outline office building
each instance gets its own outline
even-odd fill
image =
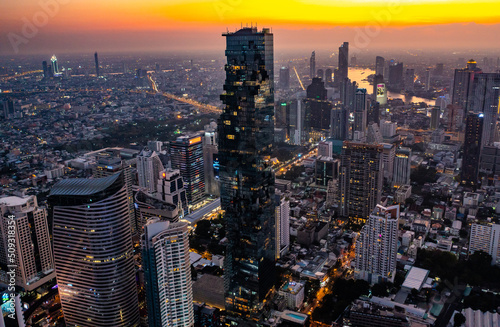
[[[396,270],[396,262],[398,246],[398,237],[399,205],[385,207],[377,205],[362,228],[356,243],[355,266],[355,278],[365,280],[372,284],[383,282],[393,282]]]
[[[469,106],[469,110],[475,113],[484,113],[483,124],[482,146],[496,142],[495,135],[497,127],[497,122],[499,115],[500,85],[500,73],[482,73],[474,75],[472,82],[471,91],[467,102]]]
[[[279,258],[288,252],[290,244],[290,203],[289,198],[286,194],[278,193],[278,190],[276,193],[276,207],[275,211],[276,225],[276,257]]]
[[[440,124],[441,109],[438,107],[434,107],[431,110],[430,130],[434,130],[439,128]]]
[[[349,127],[349,122],[348,120],[349,116],[348,111],[344,105],[342,105],[333,107],[331,112],[330,135],[331,138],[342,141],[348,139]]]
[[[218,170],[218,157],[217,134],[216,130],[217,126],[216,122],[211,122],[210,124],[205,126],[205,129],[203,141],[204,172],[205,178],[205,192],[210,195],[216,196],[220,195],[219,181]]]
[[[393,183],[393,187],[397,188],[401,186],[406,184],[410,184],[411,162],[412,153],[411,148],[401,147],[396,150],[394,161]]]
[[[309,133],[309,138],[317,139],[321,139],[321,136],[328,136],[325,134],[329,134],[331,119],[332,104],[327,99],[327,91],[321,78],[312,78],[312,84],[307,87],[307,96],[304,101],[305,107],[304,128],[307,133]]]
[[[415,90],[414,85],[415,76],[414,69],[406,69],[404,79],[404,90],[406,94],[413,94]]]
[[[324,80],[324,71],[322,69],[318,69],[316,73],[316,77],[320,78],[320,79]]]
[[[376,123],[378,126],[380,123],[380,103],[377,101],[370,101],[368,106],[367,117],[367,124],[372,123]]]
[[[191,275],[191,266],[189,256],[189,237],[188,224],[184,222],[173,223],[152,218],[145,227],[142,242],[142,253],[148,313],[148,327],[194,327],[193,295]]]
[[[36,196],[31,195],[23,198],[15,196],[0,198],[0,264],[4,267],[11,265],[16,265],[16,286],[20,287],[26,291],[32,291],[55,277],[55,270],[50,239],[46,209],[38,206]],[[14,252],[11,252],[8,235],[11,230],[11,226],[15,226],[15,231],[14,238],[16,246]],[[14,253],[15,262],[9,261]],[[9,280],[2,280],[4,284],[9,284]]]
[[[54,76],[59,73],[59,70],[58,63],[57,59],[55,55],[54,54],[51,58],[51,75]]]
[[[349,57],[349,44],[348,42],[344,42],[339,48],[338,67],[339,76],[339,80],[342,81],[348,78],[348,69],[349,65],[348,61]]]
[[[53,248],[58,288],[66,326],[77,327],[139,326],[138,300],[133,253],[133,248],[130,221],[128,216],[127,193],[123,172],[102,178],[84,179],[65,179],[56,183],[51,190],[48,200],[53,221]]]
[[[424,77],[425,91],[429,91],[431,87],[431,71],[428,67],[425,72]]]
[[[331,68],[327,68],[325,71],[325,82],[327,86],[332,86],[333,82],[333,72]]]
[[[382,155],[382,159],[384,170],[384,180],[388,183],[390,184],[392,182],[394,170],[394,162],[396,154],[396,147],[394,144],[390,143],[382,143],[383,148]]]
[[[279,83],[280,89],[284,90],[288,90],[290,87],[290,72],[288,67],[281,67],[280,72],[279,79]]]
[[[316,64],[315,51],[313,51],[310,58],[310,77],[312,80],[315,76],[316,72]]]
[[[183,179],[178,169],[167,169],[160,172],[158,181],[156,197],[160,200],[174,205],[176,206],[179,212],[179,215],[181,218],[190,213],[189,212],[188,201],[184,184]]]
[[[203,155],[203,139],[204,133],[197,133],[178,137],[175,141],[171,143],[171,151],[172,169],[179,169],[184,180],[184,184],[186,189],[186,193],[189,205],[194,204],[202,200],[205,194],[205,181]]]
[[[96,77],[99,77],[100,75],[100,70],[98,58],[98,54],[99,53],[95,52],[94,57],[96,73]]]
[[[274,173],[270,163],[274,133],[274,83],[273,34],[267,29],[258,32],[256,26],[225,34],[227,44],[226,53],[227,60],[226,69],[225,93],[220,96],[225,106],[218,122],[218,139],[220,168],[221,206],[225,213],[227,245],[224,266],[226,312],[230,314],[245,317],[259,313],[268,292],[274,285],[276,246],[275,239],[275,214]]]
[[[334,159],[331,157],[317,157],[315,164],[315,176],[314,174],[315,185],[319,187],[327,188],[329,181],[333,180],[338,178],[339,163],[338,159]]]
[[[500,143],[496,142],[492,145],[485,145],[482,150],[480,160],[479,159],[480,165],[479,172],[487,175],[491,178],[498,180],[500,176]]]
[[[396,135],[397,127],[397,122],[383,121],[380,123],[380,128],[382,136],[385,138],[389,138],[395,135]]]
[[[390,88],[396,90],[401,90],[403,87],[403,63],[398,62],[392,62],[389,66],[389,74],[388,83]]]
[[[42,69],[44,78],[47,78],[51,76],[48,74],[50,74],[48,66],[47,61],[43,60],[45,61],[42,61]]]
[[[464,147],[462,163],[461,182],[462,184],[476,187],[478,180],[478,169],[481,150],[483,131],[483,124],[484,114],[471,114],[467,115]]]
[[[376,57],[375,71],[375,75],[379,75],[383,76],[384,74],[385,64],[385,60],[383,57],[379,56]]]
[[[3,100],[2,104],[3,108],[3,117],[6,119],[10,119],[15,117],[15,108],[14,101],[10,98],[6,98],[8,99]]]
[[[364,133],[366,132],[367,122],[368,101],[366,89],[357,89],[355,97],[354,110],[354,118],[353,133],[356,131]]]
[[[459,106],[464,110],[464,118],[471,109],[468,104],[469,96],[472,90],[472,85],[474,78],[475,74],[481,73],[481,69],[477,67],[477,63],[472,59],[467,62],[467,66],[462,69],[456,69],[454,75],[452,95],[452,104]]]
[[[339,174],[339,185],[340,215],[344,217],[348,217],[353,220],[362,222],[366,220],[375,206],[380,201],[383,183],[383,169],[382,156],[383,146],[345,141],[342,150]]]
[[[139,187],[143,188],[147,192],[152,194],[156,192],[157,182],[158,177],[159,179],[159,174],[164,168],[162,163],[157,153],[154,151],[147,149],[143,149],[137,157],[137,163],[138,183]]]
[[[179,221],[180,210],[178,206],[174,204],[163,201],[139,189],[134,196],[134,203],[136,210],[136,219],[140,236],[144,231],[144,226],[153,218],[158,218],[165,221],[175,222]]]

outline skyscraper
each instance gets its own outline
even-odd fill
[[[470,237],[469,250],[469,254],[472,254],[477,251],[482,251],[487,253],[492,256],[492,260],[491,264],[500,265],[500,224],[483,224],[473,223],[471,226]]]
[[[289,68],[287,67],[281,67],[280,71],[279,80],[279,85],[282,90],[288,90],[290,86],[290,75]]]
[[[367,122],[367,110],[368,102],[367,93],[366,89],[357,89],[355,97],[354,110],[354,119],[353,132],[360,132],[364,134],[366,132]]]
[[[42,67],[43,73],[44,78],[48,78],[49,76],[49,71],[47,61],[44,60],[42,63]]]
[[[3,117],[6,119],[14,118],[15,114],[15,110],[14,101],[10,98],[8,98],[2,101],[3,111]]]
[[[461,184],[472,186],[477,186],[479,160],[480,156],[483,132],[484,114],[474,114],[472,113],[467,116],[463,157],[462,163]]]
[[[492,144],[495,142],[495,133],[497,125],[497,120],[499,116],[500,92],[500,73],[480,73],[474,75],[469,96],[467,102],[469,107],[468,110],[477,113],[484,113],[483,128],[483,133],[481,146]]]
[[[96,73],[96,77],[99,77],[100,75],[100,70],[98,58],[98,54],[96,51],[94,55],[95,65]]]
[[[160,200],[169,203],[173,204],[178,207],[179,212],[179,216],[182,217],[189,213],[188,202],[183,180],[179,170],[166,169],[159,174],[156,197]]]
[[[481,73],[481,69],[477,68],[477,63],[472,59],[467,62],[467,67],[460,69],[455,70],[453,85],[452,102],[453,105],[457,105],[462,107],[464,111],[464,118],[470,109],[471,110],[468,103],[469,97],[471,93],[473,80],[475,75]]]
[[[393,183],[393,187],[396,188],[406,184],[410,184],[411,160],[412,153],[411,148],[401,147],[396,150],[394,161]]]
[[[379,56],[376,57],[375,71],[375,75],[382,75],[383,77],[384,73],[385,64],[385,60],[383,57]]]
[[[77,327],[139,326],[138,300],[134,266],[132,237],[127,202],[127,190],[122,172],[104,178],[82,179],[64,179],[55,184],[51,190],[48,200],[53,221],[53,248],[59,292],[66,326]]]
[[[184,181],[186,189],[186,193],[189,205],[191,205],[202,200],[205,194],[205,184],[203,154],[203,144],[202,139],[203,133],[197,133],[189,135],[181,136],[171,143],[171,151],[172,169],[179,169]]]
[[[324,73],[323,69],[318,69],[316,73],[316,77],[321,78],[319,79],[324,79]]]
[[[258,313],[267,294],[274,284],[275,256],[275,216],[274,175],[270,160],[274,130],[274,116],[273,37],[268,28],[258,32],[256,26],[225,34],[227,44],[226,53],[227,61],[226,70],[225,93],[220,96],[225,106],[218,122],[218,132],[221,192],[221,206],[225,213],[227,245],[224,276],[226,309],[230,315],[247,316]]]
[[[348,78],[348,71],[349,63],[348,65],[349,53],[349,44],[348,42],[344,42],[339,48],[339,54],[338,65],[339,75],[340,81],[342,81],[347,78]]]
[[[331,102],[327,98],[327,91],[321,78],[316,77],[312,79],[312,83],[307,88],[307,96],[304,101],[305,105],[305,114],[304,125],[305,131],[309,133],[309,137],[315,137],[311,134],[315,132],[319,133],[329,131],[330,127],[330,118],[332,106]]]
[[[373,284],[383,282],[393,282],[395,277],[398,242],[398,237],[399,205],[384,207],[378,204],[370,215],[366,223],[362,228],[356,243],[355,278],[363,279]]]
[[[393,62],[393,63],[389,65],[389,74],[388,83],[390,88],[397,90],[401,90],[403,87],[403,63],[397,62]]]
[[[276,209],[275,213],[276,221],[276,253],[277,259],[288,252],[290,241],[290,202],[288,196],[285,194],[278,194],[277,190],[276,199]]]
[[[327,68],[325,71],[325,82],[327,86],[331,86],[333,82],[332,78],[333,72],[331,68]]]
[[[349,114],[344,105],[337,105],[332,109],[331,114],[331,129],[330,136],[336,140],[340,140],[342,141],[348,139],[349,125],[348,118]]]
[[[342,150],[339,177],[339,188],[340,210],[341,216],[349,218],[356,221],[365,221],[375,206],[380,201],[383,183],[382,156],[383,146],[345,141]]]
[[[216,133],[217,126],[216,122],[211,122],[210,124],[205,126],[205,132],[203,140],[204,171],[205,179],[205,192],[210,195],[220,195],[220,190],[219,186],[218,175],[216,177],[216,167],[219,163],[214,160],[218,157],[217,136],[217,131]]]
[[[405,92],[409,94],[413,94],[415,90],[414,86],[414,82],[415,76],[414,69],[406,69],[404,79],[404,88]]]
[[[54,54],[51,58],[51,60],[52,76],[53,76],[59,73],[59,70],[57,58]]]
[[[156,152],[147,149],[143,149],[137,157],[137,163],[138,183],[139,187],[143,188],[149,193],[156,193],[157,181],[159,177],[159,174],[164,168],[160,158]]]
[[[315,51],[313,51],[310,58],[310,77],[311,79],[315,77],[316,77],[316,64],[315,55]]]
[[[433,107],[431,110],[431,114],[430,129],[434,130],[439,128],[440,124],[440,120],[441,110],[439,107]]]
[[[30,196],[22,198],[15,196],[0,198],[0,263],[5,267],[14,264],[17,266],[16,270],[16,285],[22,288],[26,291],[32,291],[55,277],[55,269],[50,240],[46,209],[38,206],[36,196]],[[9,246],[7,235],[8,235],[12,225],[13,220],[16,233],[14,234],[16,247],[14,253]],[[15,263],[9,261],[11,253],[15,254]],[[4,284],[9,284],[9,280],[3,280]],[[11,221],[9,215],[13,217]]]
[[[367,115],[367,122],[368,124],[372,122],[377,124],[378,126],[380,123],[380,105],[378,101],[370,101],[369,103]]]
[[[194,326],[193,296],[189,255],[189,233],[187,223],[183,222],[172,223],[168,221],[162,221],[158,219],[152,219],[144,228],[144,233],[142,241],[143,262],[148,314],[148,326],[153,327],[189,327]]]

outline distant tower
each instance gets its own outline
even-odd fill
[[[347,78],[348,78],[348,70],[349,64],[348,66],[349,50],[349,44],[348,42],[344,42],[339,48],[338,68],[340,81],[342,81]]]
[[[353,134],[356,130],[358,132],[365,133],[367,125],[367,108],[368,102],[366,89],[357,89],[355,97],[354,112],[354,117]]]
[[[401,90],[403,87],[404,78],[403,77],[403,63],[399,62],[392,62],[389,66],[389,76],[388,81],[389,87],[397,90]]]
[[[160,171],[162,171],[164,167],[157,153],[148,149],[144,149],[137,157],[137,165],[138,181],[139,187],[144,188],[147,192],[151,194],[156,192],[157,182],[159,175]]]
[[[377,56],[376,59],[376,64],[375,75],[384,75],[385,64],[385,60],[383,57],[379,56]]]
[[[414,69],[407,69],[405,73],[404,82],[404,88],[406,93],[410,93],[410,94],[414,93],[414,80],[415,78]]]
[[[324,71],[322,69],[318,69],[316,75],[317,77],[323,80],[324,80]]]
[[[333,72],[331,68],[327,68],[325,71],[325,83],[327,86],[331,86],[333,82]]]
[[[96,327],[123,326],[139,326],[139,313],[132,237],[127,202],[127,190],[123,178],[123,173],[118,173],[108,177],[88,179],[73,178],[61,180],[52,187],[48,200],[53,222],[53,249],[58,287],[66,326]]]
[[[49,77],[49,73],[47,61],[43,61],[42,63],[43,73],[44,78],[48,78]]]
[[[205,133],[203,139],[203,151],[204,163],[205,185],[205,192],[210,195],[220,196],[219,180],[218,179],[219,177],[217,172],[218,168],[218,155],[217,134],[216,130],[217,126],[216,122],[211,122],[210,124],[205,126]]]
[[[315,55],[315,51],[313,51],[310,58],[310,77],[311,79],[315,77],[316,71],[316,64]]]
[[[472,92],[472,85],[474,78],[475,74],[481,74],[481,69],[477,67],[477,63],[472,59],[467,62],[467,66],[462,69],[456,69],[455,71],[453,85],[452,104],[455,105],[461,106],[464,111],[464,118],[471,109],[469,105],[469,96]]]
[[[282,90],[288,90],[290,86],[290,75],[289,68],[287,67],[281,67],[280,71],[279,80],[279,85]]]
[[[327,98],[327,91],[321,78],[316,77],[312,79],[312,83],[307,88],[307,96],[304,101],[305,105],[305,113],[304,128],[306,132],[309,132],[309,137],[313,137],[313,133],[329,132],[330,129],[332,104]]]
[[[194,325],[193,296],[189,255],[189,234],[187,222],[180,222],[172,223],[168,221],[161,221],[157,218],[149,221],[144,228],[144,233],[142,243],[142,252],[148,315],[148,322],[150,327],[190,327]]]
[[[430,129],[433,130],[438,129],[440,125],[440,119],[441,111],[440,107],[433,107],[431,110],[431,114]]]
[[[356,243],[355,278],[365,280],[373,284],[389,281],[393,283],[396,271],[396,264],[398,244],[398,226],[400,209],[398,205],[387,207],[377,205],[375,209],[370,215],[368,220],[362,228]]]
[[[59,72],[57,57],[54,54],[51,58],[51,65],[52,71],[52,75],[58,74]]]
[[[336,106],[332,109],[331,114],[331,127],[330,135],[333,139],[338,140],[345,141],[348,137],[349,125],[348,118],[349,114],[345,106],[341,105],[340,106]]]
[[[290,228],[290,219],[289,221],[290,213],[289,199],[286,195],[276,193],[276,209],[275,213],[276,223],[276,252],[277,259],[288,252],[290,243],[290,236],[289,232]]]
[[[95,61],[96,77],[99,77],[100,75],[99,63],[98,58],[98,54],[99,53],[95,52],[94,57]]]
[[[471,114],[467,115],[463,157],[462,161],[461,184],[477,187],[479,161],[481,150],[483,132],[484,114]]]

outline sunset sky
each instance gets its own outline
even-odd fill
[[[320,47],[325,46],[325,41],[338,43],[344,39],[361,47],[394,47],[439,48],[456,47],[500,48],[500,2],[491,0],[472,2],[449,0],[390,0],[386,1],[372,0],[341,1],[335,0],[209,0],[205,1],[181,0],[2,0],[0,7],[0,54],[25,54],[52,50],[74,52],[90,49],[105,51],[185,49],[215,49],[224,44],[220,34],[227,29],[234,30],[244,23],[273,28],[277,45],[283,48],[290,48],[302,45]]]

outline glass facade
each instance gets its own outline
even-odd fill
[[[221,207],[226,212],[224,216],[228,240],[225,263],[225,287],[226,309],[228,313],[246,317],[258,311],[262,302],[274,283],[275,254],[274,183],[274,173],[271,166],[270,158],[274,133],[273,35],[266,28],[258,33],[256,28],[244,28],[236,32],[225,34],[227,43],[226,55],[227,59],[226,69],[225,93],[221,95],[224,107],[218,122],[219,169],[221,187]]]

